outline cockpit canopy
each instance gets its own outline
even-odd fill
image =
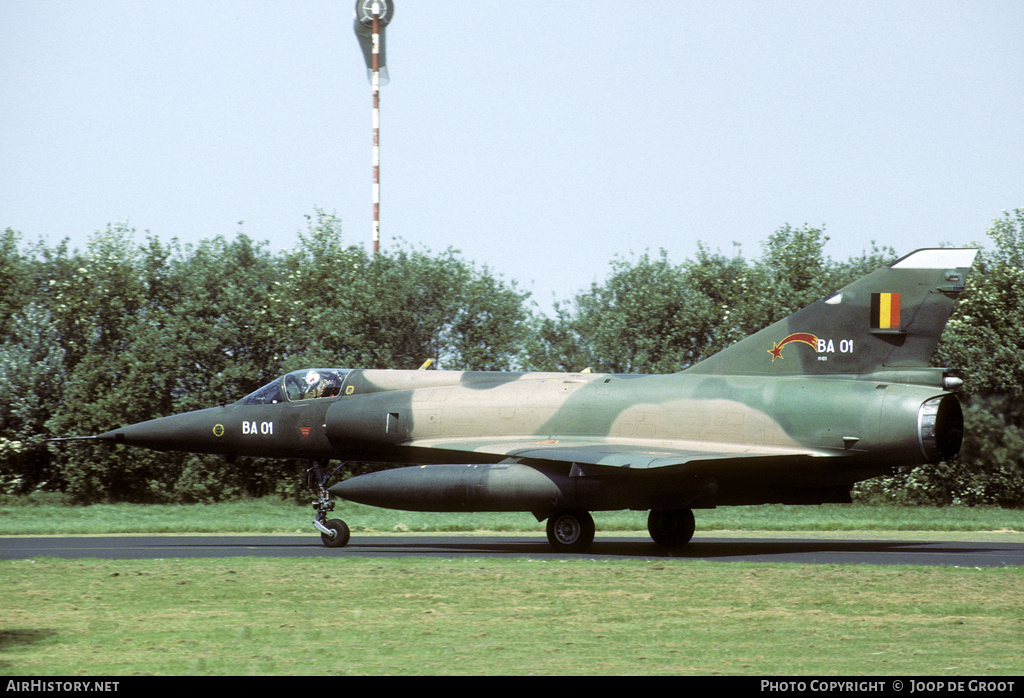
[[[278,378],[243,398],[242,404],[271,404],[286,401],[295,401],[336,396],[341,395],[345,380],[352,369],[316,368],[295,371]]]

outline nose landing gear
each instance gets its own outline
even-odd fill
[[[318,526],[319,521],[314,520],[314,524],[321,532],[321,539],[323,544],[329,548],[338,548],[343,547],[349,542],[350,536],[350,532],[349,528],[345,522],[339,519],[331,519]]]
[[[321,534],[321,540],[326,547],[333,548],[343,548],[350,540],[350,530],[346,523],[339,519],[333,519],[327,520],[327,514],[333,510],[335,505],[325,485],[331,476],[340,469],[341,465],[329,474],[325,475],[324,471],[327,465],[328,461],[313,461],[307,472],[307,483],[315,492],[316,498],[313,504],[316,514],[312,524]]]

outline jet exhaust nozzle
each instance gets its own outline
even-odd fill
[[[958,399],[952,395],[945,395],[927,400],[920,408],[918,414],[918,432],[922,452],[929,462],[937,462],[950,459],[957,455],[961,447],[964,433],[964,421],[962,409]]]

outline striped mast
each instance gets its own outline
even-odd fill
[[[373,143],[372,157],[373,171],[372,197],[373,201],[373,224],[372,229],[373,251],[374,255],[378,254],[380,235],[380,87],[380,18],[381,10],[379,2],[374,1],[371,9],[372,21],[372,81],[373,103],[372,113]]]
[[[372,235],[374,256],[379,252],[380,244],[380,87],[388,81],[386,62],[385,31],[393,15],[394,9],[392,0],[356,0],[354,28],[364,59],[372,88],[372,120],[373,142],[372,159],[373,179],[372,186],[373,212]]]

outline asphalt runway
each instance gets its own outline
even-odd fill
[[[645,537],[598,536],[589,552],[582,554],[555,553],[542,535],[489,535],[463,534],[425,535],[397,534],[392,535],[352,536],[351,542],[341,550],[322,547],[318,535],[208,535],[13,537],[0,538],[0,559],[60,558],[145,559],[259,557],[405,557],[414,556],[444,558],[473,557],[551,559],[656,559],[673,558],[730,562],[955,566],[966,567],[1000,567],[1024,565],[1024,544],[1018,537],[1006,542],[985,541],[925,540],[908,535],[905,539],[864,539],[809,537],[696,537],[684,551],[672,553],[659,547]]]

